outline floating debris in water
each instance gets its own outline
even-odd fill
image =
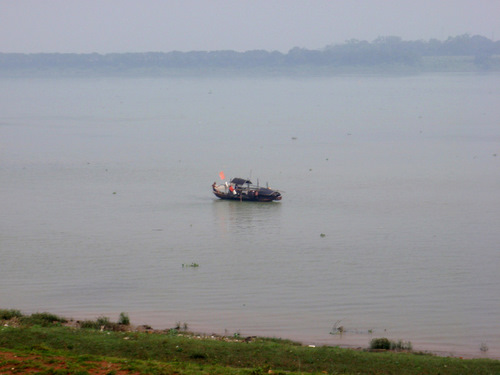
[[[182,264],[182,268],[195,268],[199,267],[199,264],[194,262],[190,264]]]

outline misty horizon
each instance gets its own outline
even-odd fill
[[[361,43],[375,44],[388,40],[393,40],[404,43],[430,43],[434,42],[445,43],[454,39],[463,37],[470,38],[480,38],[496,44],[500,42],[500,40],[494,40],[483,35],[472,35],[468,33],[457,35],[450,35],[443,39],[436,38],[408,40],[396,35],[381,35],[372,40],[361,40],[354,38],[348,39],[343,42],[333,43],[317,48],[310,48],[295,46],[286,51],[271,50],[262,48],[250,49],[251,50],[231,49],[217,49],[211,50],[205,49],[180,51],[182,50],[166,50],[136,51],[132,50],[120,52],[114,52],[110,51],[106,52],[87,52],[83,53],[75,52],[48,51],[27,53],[19,52],[12,52],[0,51],[3,54],[23,54],[30,55],[53,54],[101,55],[124,54],[136,54],[159,53],[164,54],[176,52],[182,53],[203,52],[209,53],[212,52],[234,52],[241,53],[262,51],[269,53],[274,53],[287,54],[296,49],[312,51],[321,51],[350,44]]]
[[[296,74],[328,74],[349,71],[368,72],[383,71],[388,72],[471,71],[500,71],[500,42],[494,42],[482,36],[471,36],[466,34],[449,38],[443,42],[433,39],[427,42],[421,41],[404,41],[399,37],[380,37],[371,43],[366,41],[350,40],[343,44],[330,45],[318,50],[312,50],[296,47],[287,52],[258,50],[239,52],[230,50],[218,51],[162,52],[93,54],[52,53],[30,54],[10,54],[0,53],[0,73],[7,76],[12,75],[63,71],[67,74],[78,74],[82,72],[93,72],[103,74],[117,73],[150,74],[166,73],[171,74],[187,73],[205,74],[227,72],[243,73],[247,72],[269,74],[289,73]]]
[[[317,0],[313,3],[302,0],[277,1],[271,2],[260,0],[233,2],[222,0],[203,2],[188,0],[182,2],[149,0],[138,2],[130,0],[112,0],[104,2],[76,0],[69,2],[58,0],[37,1],[29,0],[21,0],[14,2],[0,2],[0,51],[7,53],[109,53],[168,51],[220,51],[231,50],[240,52],[258,50],[286,52],[296,47],[315,50],[331,45],[337,45],[349,40],[373,41],[380,36],[398,36],[405,40],[445,40],[449,36],[466,34],[484,36],[495,42],[500,34],[500,25],[497,20],[500,9],[500,3],[493,0],[484,0],[479,3],[472,0],[458,0],[451,3],[439,3],[429,0],[417,2],[402,2],[394,0],[369,0],[362,2],[347,2],[327,0]]]

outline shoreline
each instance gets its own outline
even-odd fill
[[[205,374],[209,373],[228,374],[302,373],[307,374],[331,373],[384,374],[442,374],[444,369],[447,374],[480,373],[500,373],[500,361],[491,359],[469,359],[441,356],[420,352],[388,339],[379,339],[367,348],[350,349],[328,346],[305,345],[290,340],[257,336],[224,336],[195,334],[184,324],[165,330],[154,329],[150,326],[133,326],[127,313],[120,313],[119,320],[115,322],[103,316],[93,320],[76,321],[46,312],[24,315],[18,310],[0,310],[0,317],[3,325],[0,330],[0,339],[2,343],[0,372],[12,374],[22,372],[58,372],[108,374],[115,373],[125,374],[152,373]]]
[[[369,348],[371,339],[385,337],[396,341],[400,339],[389,335],[351,333],[347,332],[341,335],[331,335],[321,338],[306,334],[284,335],[270,333],[260,330],[229,330],[225,328],[209,326],[208,324],[195,324],[178,320],[173,320],[173,324],[162,323],[157,322],[146,313],[134,313],[131,317],[130,331],[149,331],[157,333],[163,333],[180,326],[179,333],[183,332],[182,326],[186,324],[187,328],[184,332],[197,336],[208,338],[212,337],[232,339],[236,337],[243,339],[250,337],[273,338],[293,341],[306,346],[310,345],[336,347],[353,350],[365,350]],[[466,359],[485,359],[500,360],[500,351],[495,348],[490,348],[485,352],[480,351],[479,346],[477,350],[469,349],[463,349],[459,346],[455,348],[441,344],[435,344],[431,342],[415,341],[410,339],[406,342],[411,342],[414,353],[422,353],[434,355],[441,357],[448,357]],[[112,320],[118,317],[120,313],[79,313],[75,314],[66,312],[59,315],[73,322],[88,320],[93,320],[99,317],[108,317]]]

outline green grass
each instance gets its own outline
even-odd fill
[[[164,333],[125,332],[65,327],[56,321],[49,326],[22,324],[16,327],[1,325],[0,330],[0,349],[16,350],[22,353],[36,353],[46,358],[63,356],[74,361],[75,371],[90,371],[81,366],[77,366],[78,362],[102,360],[113,361],[120,364],[120,368],[141,373],[156,374],[168,374],[172,373],[187,374],[265,374],[270,370],[275,374],[295,373],[362,374],[500,374],[500,361],[485,359],[474,359],[470,360],[404,353],[359,351],[326,346],[313,348],[286,340],[259,338],[254,338],[248,342],[231,338],[200,338],[194,335],[169,331]]]
[[[47,312],[40,313],[35,313],[28,316],[21,316],[21,322],[26,325],[37,325],[46,327],[51,326],[55,324],[59,324],[66,323],[67,319],[58,316]]]

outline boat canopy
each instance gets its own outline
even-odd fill
[[[258,190],[259,194],[266,195],[271,195],[275,193],[275,191],[268,188],[259,188]]]
[[[252,183],[250,180],[241,178],[233,178],[231,181],[231,183],[234,183],[236,185],[253,184]]]

